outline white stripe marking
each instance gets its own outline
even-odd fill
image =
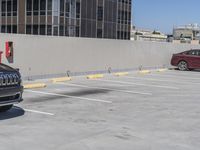
[[[24,109],[25,111],[35,113],[47,115],[54,116],[54,114],[40,111],[27,109]]]
[[[171,75],[161,74],[163,75],[159,74],[150,74],[147,76],[154,76],[165,77],[169,77],[181,79],[186,80],[200,80],[200,78],[195,78],[191,77],[191,79],[189,76],[189,78],[181,76],[177,74],[178,75]]]
[[[25,91],[39,94],[47,95],[58,96],[62,97],[71,98],[83,100],[92,101],[97,102],[108,103],[112,103],[112,101],[109,101],[97,99],[88,98],[84,97],[80,97],[67,95],[54,93],[46,92],[37,91],[31,90],[25,90]]]
[[[104,88],[91,86],[83,85],[75,84],[67,83],[63,83],[59,82],[61,83],[55,83],[58,84],[66,85],[80,87],[87,88],[91,88],[105,90],[110,90],[120,92],[133,94],[148,95],[152,95],[152,93],[147,93],[135,91],[121,90],[110,88]]]
[[[183,82],[179,80],[173,81],[175,80],[168,80],[162,79],[164,80],[160,79],[148,78],[143,78],[135,77],[127,76],[123,78],[134,79],[143,80],[152,81],[165,82],[170,82],[178,84],[192,84],[190,83],[195,84],[200,84],[200,83],[187,82]]]
[[[112,82],[123,84],[134,85],[142,86],[155,87],[159,88],[172,89],[177,90],[181,88],[168,86],[156,85],[143,84],[139,83],[131,83],[133,82],[129,83],[131,82],[117,81],[110,80],[98,79],[99,80],[94,79],[92,79],[96,81],[100,80],[98,81]]]
[[[191,76],[198,77],[199,77],[200,72],[198,71],[199,72],[189,71],[180,71],[176,70],[178,71],[170,71],[165,73],[168,75],[186,75],[186,77],[189,73]]]
[[[42,114],[47,115],[54,116],[55,114],[41,111],[28,109],[23,109],[24,111],[34,113]],[[17,109],[18,109],[20,108],[14,107],[12,108]]]
[[[123,78],[134,79],[145,80],[154,81],[158,81],[165,82],[169,82],[171,80],[163,80],[151,78],[143,78],[135,77],[127,76]],[[172,82],[174,83],[173,80]]]

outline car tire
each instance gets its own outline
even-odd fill
[[[1,106],[0,109],[0,113],[5,112],[9,110],[14,106],[12,105],[9,105],[5,106]]]
[[[181,71],[187,71],[188,70],[188,66],[187,62],[183,61],[180,61],[178,65],[178,69]]]

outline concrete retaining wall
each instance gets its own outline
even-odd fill
[[[14,45],[14,64],[9,64],[5,56],[5,52],[4,52],[3,57],[3,63],[5,63],[17,68],[19,68],[24,78],[31,77],[32,78],[37,77],[41,78],[43,77],[58,76],[66,74],[68,70],[72,72],[78,72],[105,71],[110,67],[117,70],[126,69],[138,69],[140,65],[146,68],[153,67],[159,67],[170,64],[171,55],[175,53],[193,48],[200,48],[199,46],[184,44],[161,43],[155,42],[124,41],[120,40],[94,39],[80,38],[58,37],[37,36],[27,35],[0,34],[0,51],[4,51],[5,51],[5,44],[6,41],[13,41]]]

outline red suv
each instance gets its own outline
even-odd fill
[[[195,69],[200,69],[200,50],[196,49],[195,50],[191,50],[183,52],[177,54],[173,54],[171,61],[171,65],[176,66],[177,66],[179,70],[183,71]]]

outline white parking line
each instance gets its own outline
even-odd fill
[[[102,87],[104,88],[91,86],[76,84],[69,83],[65,83],[61,82],[63,83],[59,82],[61,83],[55,83],[58,84],[66,85],[79,87],[86,88],[90,88],[104,90],[109,90],[119,92],[128,93],[133,94],[148,95],[152,95],[152,93],[148,93],[136,91],[121,90],[110,88],[106,88]]]
[[[152,85],[148,84],[136,83],[120,81],[109,80],[99,79],[92,79],[96,81],[101,81],[110,82],[123,84],[134,85],[143,86],[152,87],[163,88],[168,89],[172,89],[177,90],[181,88],[169,86],[158,85],[154,85],[150,84]]]
[[[185,77],[184,77],[178,74],[176,75],[170,75],[166,74],[168,75],[164,74],[150,74],[147,76],[153,76],[164,77],[168,77],[175,78],[176,76],[177,79],[190,80],[200,80],[200,78],[188,77],[189,78]],[[188,75],[189,75],[189,74],[188,73]]]
[[[150,77],[146,78],[136,77],[129,76],[127,76],[122,78],[126,78],[131,79],[143,80],[152,81],[165,82],[170,82],[178,84],[190,84],[193,82],[185,82],[178,80],[175,81],[171,79],[170,80],[162,79],[148,78]],[[193,83],[196,84],[200,84],[200,83]]]
[[[22,109],[27,112],[28,112],[41,114],[46,115],[54,116],[55,114],[41,111],[28,109]],[[13,107],[15,109],[19,109],[21,108]]]
[[[108,103],[112,103],[112,101],[103,100],[90,98],[82,97],[67,95],[54,93],[46,92],[31,90],[26,90],[24,91],[34,93],[46,95],[58,96],[62,97],[71,98],[77,99],[90,101],[97,102]]]
[[[168,82],[171,80],[163,80],[151,78],[145,78],[137,77],[127,76],[122,77],[124,78],[133,79],[142,80],[155,81]],[[173,80],[172,82],[174,83]]]
[[[46,112],[39,111],[35,110],[28,109],[24,109],[25,111],[35,113],[47,115],[54,116],[54,114]]]
[[[166,72],[166,74],[173,75],[186,75],[190,74],[190,75],[195,77],[199,77],[200,73],[200,70],[199,72],[189,71],[180,71],[176,70],[178,71],[172,71]]]

